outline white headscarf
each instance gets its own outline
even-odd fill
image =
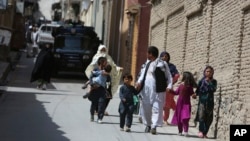
[[[107,55],[108,57],[107,50],[106,46],[101,44],[102,45],[99,45],[97,52],[93,57],[91,62],[90,65],[94,65],[97,64],[98,59],[100,58],[98,57],[106,57],[108,60]],[[100,50],[105,49],[105,52],[104,52]]]
[[[97,54],[100,54],[105,53],[105,55],[107,50],[106,46],[101,44],[102,45],[99,45],[98,49]],[[105,49],[105,52],[100,51],[103,49]]]

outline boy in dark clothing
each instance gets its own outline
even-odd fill
[[[135,88],[131,84],[131,83],[133,79],[131,74],[124,74],[123,79],[123,84],[120,88],[119,93],[120,100],[121,100],[119,105],[120,121],[120,130],[123,131],[130,132],[130,129],[132,124],[134,108],[135,108],[134,104],[133,97],[137,92]],[[125,121],[126,122],[126,126],[124,129]]]

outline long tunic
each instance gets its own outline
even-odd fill
[[[183,123],[181,122],[185,119],[190,119],[191,115],[191,106],[190,97],[194,94],[193,87],[189,86],[184,86],[184,84],[182,84],[176,89],[175,94],[178,95],[179,95],[177,102],[176,111],[175,109],[174,115],[172,119],[172,124],[177,125],[179,124],[177,123]]]
[[[119,86],[120,80],[122,74],[121,67],[117,66],[113,60],[111,56],[106,53],[101,53],[101,49],[103,48],[107,48],[104,46],[100,46],[98,49],[97,53],[94,56],[91,63],[88,66],[85,71],[86,76],[89,78],[90,78],[91,72],[97,65],[97,61],[99,58],[100,57],[106,57],[107,59],[108,65],[109,63],[112,67],[111,74],[110,72],[112,86],[111,87],[112,95],[113,95],[118,92],[117,91]]]
[[[175,110],[176,108],[176,104],[174,98],[174,94],[170,92],[166,92],[165,104],[164,107],[166,108]],[[169,62],[168,64],[172,78],[173,78],[173,84],[177,82],[180,75],[179,74],[178,70],[177,70],[175,65]],[[168,119],[163,119],[166,120]]]
[[[141,95],[142,99],[141,104],[141,111],[140,111],[142,116],[143,122],[146,126],[150,126],[153,128],[164,125],[163,124],[163,106],[165,102],[165,91],[163,92],[157,93],[156,91],[156,87],[154,73],[156,66],[161,68],[164,72],[168,82],[167,83],[167,88],[171,89],[172,87],[172,78],[169,69],[168,65],[164,61],[157,59],[153,61],[152,61],[148,68],[145,80],[144,86],[142,90],[139,95]],[[137,83],[141,83],[142,82],[145,71],[145,67],[141,69],[141,74],[137,82]],[[150,61],[148,60],[147,60],[146,64]]]
[[[35,63],[34,67],[32,71],[30,82],[33,82],[40,79],[47,82],[48,83],[50,83],[52,69],[53,67],[53,58],[52,53],[50,48],[42,48],[42,49],[38,55],[38,56]]]
[[[213,79],[210,81],[209,82],[205,80],[205,77],[198,82],[198,88],[197,86],[196,93],[198,97],[199,95],[199,101],[198,105],[197,114],[195,120],[200,122],[199,129],[204,134],[206,135],[213,120],[214,99],[214,92],[216,91],[217,87],[217,80]]]
[[[133,97],[136,93],[136,89],[132,86],[123,84],[124,85],[121,85],[119,93],[120,101],[121,99],[119,107],[119,113],[124,113],[126,109],[127,110],[130,108],[128,107],[132,107],[133,108],[129,110],[132,110],[132,114],[134,109],[134,104]],[[124,98],[126,101],[127,102],[122,101]]]

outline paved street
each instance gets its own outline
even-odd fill
[[[216,140],[214,139],[201,139],[196,136],[198,132],[195,127],[190,127],[189,133],[189,137],[180,136],[176,135],[178,131],[176,126],[165,126],[161,128],[157,128],[158,134],[153,136],[149,133],[144,133],[144,126],[138,122],[138,119],[135,115],[133,124],[130,133],[120,131],[119,126],[119,120],[118,109],[119,99],[117,94],[112,99],[108,108],[109,116],[104,117],[102,125],[95,122],[90,122],[89,108],[90,104],[89,100],[82,99],[82,95],[86,91],[81,89],[82,83],[86,81],[82,75],[72,75],[64,74],[57,78],[53,78],[51,84],[46,91],[36,89],[36,83],[29,83],[30,76],[34,62],[34,58],[26,58],[24,53],[23,53],[20,60],[17,64],[15,70],[10,72],[8,79],[9,82],[7,86],[1,86],[0,89],[5,90],[0,102],[0,140],[3,141],[84,141],[136,141],[184,141],[199,141]]]

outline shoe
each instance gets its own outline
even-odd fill
[[[40,85],[36,85],[38,86],[35,88],[40,89],[41,89],[42,84],[38,84]]]
[[[126,132],[130,132],[132,130],[130,128],[126,126],[124,130]]]
[[[99,120],[98,118],[97,123],[102,124],[102,120],[100,118]]]
[[[93,122],[94,120],[94,115],[91,115],[91,117],[90,121]]]
[[[89,97],[90,93],[86,93],[83,97],[85,99]]]
[[[109,115],[108,112],[105,112],[104,115],[107,116]]]
[[[142,122],[142,117],[139,117],[138,120],[141,124]]]
[[[182,136],[182,133],[180,132],[177,134],[180,136]]]
[[[198,135],[199,138],[204,138],[204,136],[202,132],[199,132]]]
[[[149,133],[151,129],[151,127],[150,126],[146,126],[145,131],[145,133]]]
[[[46,84],[43,84],[42,86],[42,90],[46,90],[47,89]]]
[[[188,137],[188,132],[184,132],[183,136],[184,135],[186,137]]]
[[[204,138],[208,138],[208,136],[207,135],[203,135]]]
[[[124,131],[124,129],[122,128],[120,128],[120,131]]]
[[[88,85],[86,84],[85,83],[82,87],[82,89],[86,89]]]
[[[155,135],[156,133],[156,128],[153,128],[150,130],[151,134]]]

